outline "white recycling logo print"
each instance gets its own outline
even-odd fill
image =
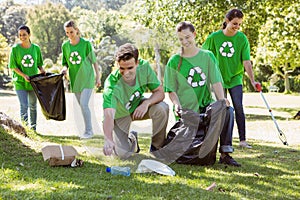
[[[25,54],[27,55],[24,55],[21,62],[24,67],[32,67],[34,65],[34,61],[31,55],[29,54]]]
[[[80,64],[82,59],[78,52],[76,51],[72,52],[71,51],[70,58],[69,59],[71,63],[75,65],[76,64]]]
[[[139,91],[137,91],[133,94],[132,94],[130,98],[128,103],[127,103],[125,107],[126,107],[127,110],[131,110],[130,109],[132,105],[132,101],[133,103],[134,99],[139,98],[141,95]]]
[[[232,42],[226,41],[228,42],[223,42],[223,43],[219,50],[222,56],[227,57],[232,57],[235,51],[233,46]],[[228,46],[230,52],[226,52],[224,51],[227,46]]]
[[[200,67],[196,66],[198,67],[195,67],[191,69],[190,68],[189,74],[187,78],[187,80],[188,84],[192,86],[194,88],[199,86],[203,86],[205,84],[206,80],[206,76],[205,74]],[[196,82],[194,81],[193,83],[193,79],[196,74],[199,74],[202,80],[198,81],[200,82]]]

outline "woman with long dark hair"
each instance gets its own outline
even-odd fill
[[[41,73],[45,73],[43,67],[43,60],[40,48],[37,44],[32,43],[30,39],[31,34],[28,26],[22,25],[18,29],[18,34],[20,42],[14,45],[11,50],[9,62],[9,66],[13,71],[13,81],[14,85],[20,104],[20,110],[21,120],[28,124],[28,117],[30,121],[29,125],[32,130],[36,130],[37,113],[36,106],[37,99],[32,87],[30,83],[30,76],[38,74],[38,70]]]
[[[246,137],[245,116],[243,106],[243,91],[242,86],[244,71],[245,69],[253,87],[256,89],[256,84],[259,84],[254,79],[252,64],[250,60],[250,46],[246,35],[239,30],[243,20],[243,13],[238,9],[232,9],[226,14],[222,29],[215,32],[209,35],[205,42],[202,46],[202,48],[212,51],[219,62],[219,67],[223,78],[225,91],[225,95],[227,96],[227,90],[231,97],[233,105],[235,112],[236,121],[238,129],[240,143],[239,147],[251,148],[253,147],[246,142]]]

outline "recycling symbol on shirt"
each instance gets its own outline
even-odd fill
[[[31,55],[29,54],[25,54],[27,55],[24,55],[21,62],[24,67],[32,67],[34,65],[34,61]]]
[[[126,107],[127,111],[128,109],[129,111],[132,106],[132,102],[133,103],[135,99],[139,98],[141,95],[142,94],[138,91],[137,91],[133,93],[130,98],[128,103],[127,103],[125,107]]]
[[[205,74],[199,66],[193,68],[191,68],[189,72],[189,74],[187,78],[187,80],[188,84],[192,86],[194,88],[199,86],[203,86],[205,84],[206,80],[206,76]],[[197,82],[193,81],[193,79],[196,74],[199,74],[202,80],[201,80]]]
[[[70,57],[69,59],[72,64],[75,65],[76,64],[80,64],[82,59],[81,58],[81,57],[77,51],[73,51],[75,52],[71,52]]]
[[[230,41],[227,42],[223,42],[223,43],[220,48],[219,50],[222,56],[227,57],[232,57],[235,51],[233,46],[232,42],[228,42]],[[230,52],[228,52],[224,51],[227,46],[228,46]]]

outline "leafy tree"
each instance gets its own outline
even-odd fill
[[[84,37],[91,39],[94,43],[98,44],[101,42],[102,38],[107,36],[111,37],[113,41],[115,41],[118,46],[129,40],[118,32],[121,29],[122,23],[120,20],[120,17],[118,13],[114,11],[108,11],[102,8],[96,12],[90,10],[82,9],[77,7],[72,10],[73,15],[77,22],[82,35]]]
[[[114,10],[118,10],[124,5],[127,3],[132,3],[132,1],[128,0],[102,0],[102,1],[104,5],[107,10],[110,9]]]
[[[159,45],[164,44],[164,49],[173,49],[176,42],[174,31],[176,24],[181,21],[191,21],[195,26],[197,34],[197,42],[201,45],[210,33],[219,29],[224,19],[224,15],[233,7],[241,9],[245,15],[241,29],[247,36],[249,40],[251,48],[251,55],[254,62],[254,69],[256,76],[262,80],[271,75],[273,70],[285,77],[286,86],[288,87],[287,74],[290,74],[296,66],[300,66],[298,60],[299,56],[295,55],[298,51],[299,45],[299,29],[296,24],[299,24],[299,1],[292,4],[288,1],[260,0],[262,1],[254,0],[229,0],[225,1],[221,0],[203,0],[199,1],[193,0],[158,0],[154,1],[148,0],[138,1],[143,7],[136,6],[134,17],[139,22],[154,32],[153,37]],[[273,44],[272,48],[264,48],[269,60],[261,58],[262,47],[265,47],[262,41],[269,41]],[[248,79],[244,79],[248,90],[251,88]],[[151,44],[155,50],[157,44]],[[267,66],[268,70],[261,69]],[[280,49],[275,47],[281,45]],[[292,48],[292,51],[286,52]],[[276,60],[274,55],[276,51]],[[279,67],[279,71],[275,66]]]
[[[58,4],[62,4],[70,11],[76,7],[78,7],[82,9],[93,10],[91,11],[96,11],[100,9],[105,8],[105,6],[103,2],[102,1],[88,0],[80,0],[82,1],[76,0],[50,0],[51,3]],[[49,1],[49,0],[44,0],[41,2],[45,3],[49,2]]]
[[[2,30],[4,26],[4,20],[3,20],[7,9],[12,6],[14,5],[14,4],[13,0],[6,0],[8,1],[1,2],[0,5],[0,30],[3,36],[4,32],[3,34],[4,31]]]
[[[12,2],[14,1],[7,1],[2,4],[0,9],[1,11],[1,19],[2,19],[0,23],[1,25],[1,33],[2,33],[4,37],[6,37],[9,44],[9,45],[13,45],[15,43],[17,34],[17,30],[19,26],[26,23],[26,8],[23,6],[17,5]]]
[[[261,62],[269,64],[272,68],[273,72],[278,75],[284,79],[284,84],[285,92],[288,93],[290,92],[290,85],[289,78],[291,73],[296,70],[296,68],[300,66],[299,49],[300,51],[300,30],[299,26],[300,18],[300,3],[289,4],[288,2],[275,5],[270,3],[267,7],[268,13],[267,21],[261,29],[259,39],[257,57],[257,62]]]
[[[6,66],[7,68],[8,60],[9,48],[7,42],[6,43],[6,39],[1,33],[0,35],[0,73],[3,73],[5,68]]]
[[[101,86],[98,90],[102,90],[104,85],[104,82],[107,77],[110,73],[111,72],[114,65],[114,55],[117,49],[117,48],[116,44],[114,44],[111,38],[112,37],[106,36],[101,41],[95,48],[95,53],[97,57],[97,61],[99,65],[101,68],[102,75],[101,78]]]
[[[45,3],[47,4],[38,5],[34,6],[27,15],[28,19],[28,24],[31,28],[32,34],[32,40],[40,46],[43,54],[44,58],[50,58],[55,63],[61,51],[61,46],[65,37],[65,32],[63,26],[64,23],[72,18],[70,12],[61,4]]]
[[[95,12],[91,10],[82,9],[76,6],[72,11],[77,22],[81,33],[82,37],[88,38],[93,44],[96,54],[98,63],[102,70],[101,84],[103,85],[106,78],[109,74],[111,72],[114,60],[114,54],[117,47],[118,46],[128,41],[129,40],[120,33],[122,23],[119,16],[117,12],[113,11],[108,11],[104,9],[99,10]],[[100,90],[103,88],[99,88]]]

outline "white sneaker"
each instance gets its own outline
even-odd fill
[[[80,136],[80,139],[89,139],[93,137],[93,133],[91,132],[85,132],[84,134]]]
[[[135,131],[131,131],[128,136],[128,138],[132,141],[130,142],[134,142],[136,146],[135,151],[136,149],[135,153],[139,153],[140,151],[140,147],[139,147],[137,134],[139,134]]]
[[[243,148],[247,148],[251,149],[253,147],[250,145],[245,141],[241,141],[239,144],[239,146]]]

